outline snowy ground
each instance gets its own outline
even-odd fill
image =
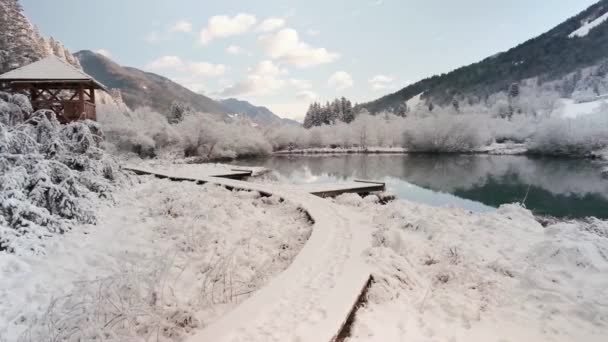
[[[608,253],[608,222],[590,219],[587,223],[559,223],[543,228],[527,210],[514,205],[507,205],[492,213],[476,214],[460,209],[431,207],[398,200],[382,207],[369,200],[362,200],[353,195],[342,195],[336,201],[369,215],[373,228],[374,245],[365,256],[372,268],[375,282],[369,291],[367,304],[358,311],[349,341],[604,341],[608,330]]]
[[[577,103],[571,99],[560,99],[563,104],[563,108],[559,110],[561,111],[561,115],[565,118],[576,118],[576,117],[594,113],[596,111],[607,101],[603,100],[595,101],[581,103]]]
[[[231,192],[215,185],[198,186],[191,183],[178,183],[141,176],[143,182],[117,193],[118,206],[99,208],[99,224],[85,226],[49,239],[44,255],[28,256],[0,253],[0,341],[75,341],[80,340],[129,341],[180,341],[193,330],[206,326],[266,283],[269,278],[285,269],[304,244],[311,232],[311,227],[305,215],[295,207],[274,197],[263,198],[254,192]]]
[[[68,340],[145,341],[199,341],[201,335],[246,341],[278,341],[296,337],[303,341],[318,341],[318,332],[306,327],[336,328],[334,308],[340,292],[369,267],[375,280],[367,295],[367,303],[358,310],[348,341],[604,341],[608,329],[608,222],[597,220],[546,223],[544,228],[529,211],[511,204],[489,213],[474,213],[458,208],[438,208],[401,200],[380,206],[375,196],[344,195],[334,200],[314,199],[291,192],[283,184],[262,182],[257,185],[300,200],[317,221],[313,229],[299,208],[273,197],[261,198],[254,192],[232,192],[213,185],[197,186],[190,182],[178,183],[144,176],[142,182],[117,194],[118,206],[99,208],[99,224],[86,226],[49,239],[44,255],[30,256],[0,255],[0,341]],[[159,162],[142,164],[173,175],[193,177],[225,165],[175,165]]]

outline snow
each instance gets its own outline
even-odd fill
[[[588,35],[588,34],[591,30],[605,22],[608,18],[608,12],[604,14],[593,20],[588,20],[584,22],[580,28],[572,32],[569,36],[569,38],[579,37],[584,37]]]
[[[273,152],[276,154],[336,154],[359,153],[376,153],[380,154],[401,153],[407,153],[407,149],[400,147],[370,147],[366,148],[354,147],[349,148],[341,147],[332,148],[328,147],[324,147],[322,148],[312,148],[300,149],[284,150]]]
[[[397,201],[381,206],[349,194],[337,198],[336,202],[366,213],[373,228],[374,246],[365,253],[375,281],[368,293],[368,303],[357,311],[350,341],[603,341],[608,331],[608,320],[606,315],[608,276],[607,239],[608,223],[595,219],[588,222],[558,222],[543,228],[527,210],[515,205],[506,205],[493,212],[475,214],[459,208],[436,208],[404,201]]]
[[[96,336],[103,336],[106,341],[131,341],[156,340],[157,332],[161,335],[159,341],[181,341],[195,329],[208,325],[266,283],[271,277],[285,269],[303,246],[311,231],[307,217],[292,204],[279,201],[278,197],[262,197],[256,192],[234,192],[212,185],[199,186],[192,183],[178,183],[141,176],[142,182],[116,194],[118,205],[114,207],[105,206],[100,208],[98,225],[81,226],[47,243],[46,255],[22,256],[0,253],[0,341],[15,341],[26,331],[26,341],[38,341],[54,335],[57,339],[72,334],[68,340],[90,340]],[[77,314],[69,310],[79,307]]]
[[[229,174],[240,171],[252,171],[252,176],[259,176],[269,171],[262,167],[255,167],[249,166],[245,167],[218,163],[188,164],[177,161],[174,163],[169,163],[163,160],[131,160],[126,167],[129,167],[167,174],[178,177],[194,178],[201,177],[211,177]]]
[[[278,155],[301,154],[339,154],[362,153],[385,154],[402,154],[410,152],[407,148],[399,147],[372,147],[362,148],[356,147],[348,148],[340,147],[332,148],[327,147],[323,148],[315,148],[297,149],[277,151],[273,153]],[[517,143],[494,143],[477,148],[469,152],[472,153],[479,153],[501,155],[514,155],[525,154],[527,151],[525,144]]]
[[[417,95],[406,101],[407,108],[408,108],[411,110],[417,110],[419,105],[422,103],[423,103],[421,98],[424,93],[424,92]]]
[[[105,88],[91,76],[69,64],[58,57],[52,55],[38,61],[11,71],[0,76],[0,80],[4,79],[23,80],[92,80],[102,88]]]
[[[70,230],[74,225],[95,222],[94,208],[99,200],[111,200],[113,191],[123,180],[122,173],[116,161],[101,148],[103,134],[96,123],[88,120],[62,125],[56,120],[54,114],[43,110],[31,114],[31,107],[24,95],[10,95],[2,93],[0,100],[0,249],[19,254],[44,253],[46,239]]]
[[[570,99],[560,99],[563,104],[563,109],[561,109],[562,113],[562,117],[567,118],[575,118],[584,115],[591,114],[597,111],[605,101],[601,100],[582,103],[578,103],[574,100]]]
[[[359,308],[348,341],[437,341],[503,340],[602,341],[608,330],[605,308],[608,304],[608,257],[608,222],[595,219],[567,222],[548,222],[544,228],[529,211],[516,205],[505,205],[492,212],[475,213],[459,208],[439,208],[400,200],[381,206],[374,194],[363,199],[350,193],[329,201],[302,193],[285,184],[253,183],[203,176],[228,166],[218,164],[200,165],[147,162],[147,167],[174,176],[189,177],[251,191],[231,192],[211,184],[202,186],[189,182],[172,182],[147,176],[137,178],[144,181],[116,194],[118,206],[100,208],[99,224],[82,226],[48,242],[45,256],[0,254],[0,339],[14,340],[29,328],[30,336],[53,336],[60,328],[86,340],[100,333],[109,341],[142,340],[160,335],[160,341],[331,341],[343,323],[370,274],[375,278],[364,306]],[[305,214],[297,208],[303,208],[314,222],[312,231]],[[272,197],[260,197],[259,193],[273,193]],[[82,311],[69,311],[76,305]]]

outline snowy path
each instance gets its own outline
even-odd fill
[[[293,191],[275,185],[257,184],[240,181],[210,177],[200,177],[189,180],[213,183],[229,187],[273,194],[300,206],[309,213],[315,222],[312,234],[307,243],[293,262],[286,270],[229,313],[187,340],[188,342],[221,341],[333,341],[341,329],[370,276],[369,267],[364,263],[362,255],[364,250],[370,246],[370,231],[363,215],[307,193]],[[155,173],[162,175],[172,177],[168,174]]]

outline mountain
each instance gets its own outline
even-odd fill
[[[167,112],[174,101],[185,103],[197,111],[215,114],[224,119],[235,116],[230,116],[226,114],[241,114],[249,118],[252,123],[262,126],[293,124],[300,124],[292,120],[282,119],[265,107],[255,106],[248,102],[235,99],[221,100],[217,101],[198,93],[193,92],[165,77],[130,67],[121,66],[106,57],[91,51],[83,50],[75,54],[85,72],[92,76],[108,87],[120,90],[124,101],[130,108],[148,106],[160,112]]]
[[[608,0],[601,0],[587,9],[545,33],[503,53],[496,54],[481,61],[455,70],[449,73],[431,77],[410,85],[396,92],[360,106],[372,113],[399,108],[406,101],[422,93],[422,100],[435,104],[444,105],[463,98],[482,100],[495,93],[507,90],[511,84],[520,82],[525,79],[538,78],[539,83],[547,82],[560,79],[571,73],[580,71],[585,68],[606,63],[608,56]]]
[[[243,114],[247,116],[255,123],[262,126],[289,125],[300,125],[297,121],[281,118],[265,107],[261,106],[256,106],[246,101],[230,98],[231,99],[220,100],[221,105],[231,114]]]
[[[194,110],[218,115],[220,117],[225,117],[226,111],[221,104],[201,94],[196,93],[176,83],[165,77],[130,67],[123,67],[104,56],[88,50],[82,50],[75,54],[86,73],[90,75],[108,87],[120,89],[124,102],[131,108],[148,106],[161,112],[168,112],[173,101],[177,101],[189,104]]]

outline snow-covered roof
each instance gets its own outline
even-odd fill
[[[53,55],[38,61],[13,70],[1,75],[0,76],[0,81],[36,81],[41,82],[60,81],[64,82],[85,81],[91,81],[99,88],[106,90],[106,87],[91,76]]]

